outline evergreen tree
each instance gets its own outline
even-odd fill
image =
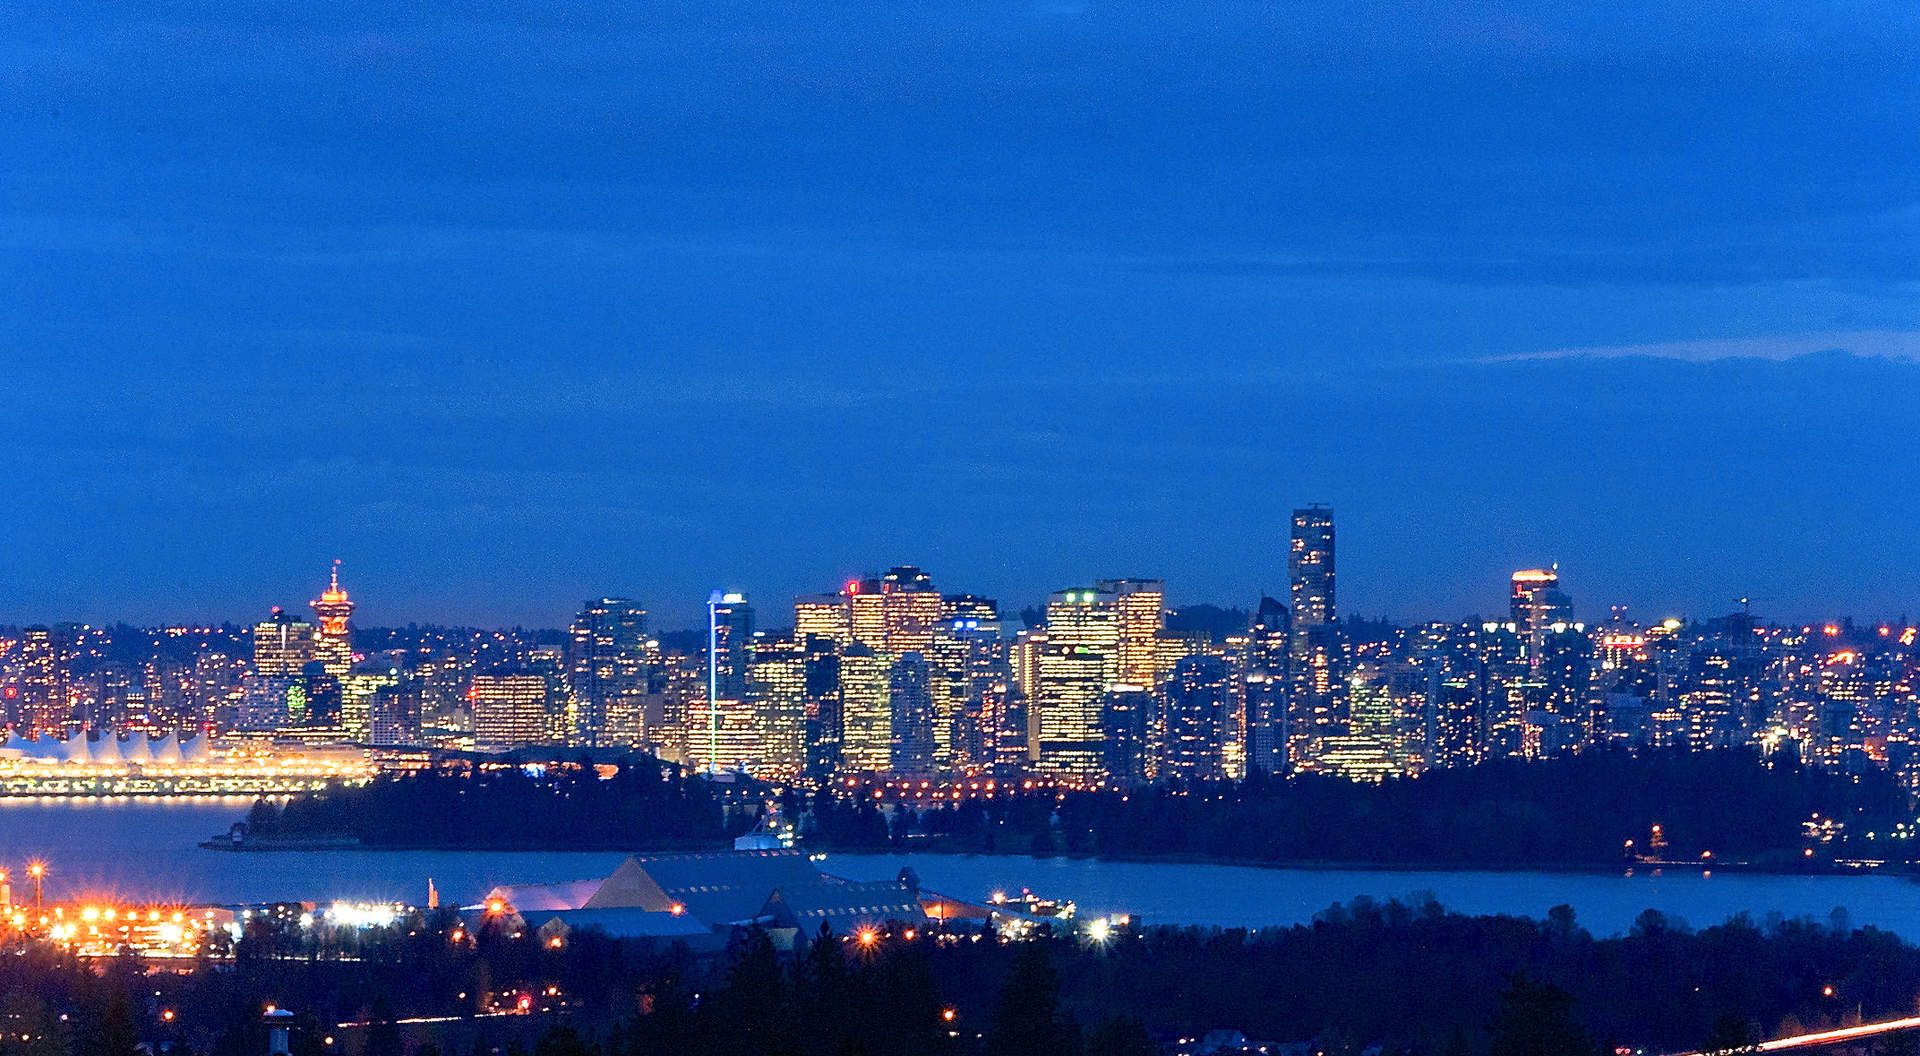
[[[1108,1020],[1090,1032],[1086,1043],[1085,1056],[1154,1056],[1157,1050],[1143,1023],[1136,1016],[1122,1015]]]
[[[1008,975],[1002,987],[986,1039],[986,1056],[1073,1056],[1078,1053],[1080,1040],[1077,1026],[1060,1010],[1059,981],[1048,941],[1037,939],[1018,944]]]
[[[790,1001],[785,977],[769,935],[756,925],[731,942],[725,984],[703,1008],[712,1053],[737,1053],[741,1056],[777,1056],[794,1051]]]
[[[1597,1056],[1598,1049],[1586,1030],[1572,1016],[1573,998],[1566,991],[1522,973],[1514,973],[1500,996],[1500,1006],[1490,1026],[1489,1056]]]

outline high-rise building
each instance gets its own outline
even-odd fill
[[[710,674],[717,687],[717,695],[723,699],[745,699],[747,694],[746,680],[755,627],[754,611],[744,593],[716,591],[710,601]]]
[[[919,652],[924,657],[931,653],[935,634],[942,620],[945,603],[926,572],[914,566],[898,566],[888,571],[880,580],[884,626],[884,642],[880,648],[898,658],[910,652]]]
[[[1517,632],[1525,638],[1529,665],[1540,666],[1544,650],[1544,639],[1555,624],[1571,624],[1574,620],[1572,603],[1561,587],[1556,565],[1550,568],[1521,570],[1512,573],[1510,597],[1511,618]]]
[[[993,600],[969,595],[948,595],[943,600],[942,617],[934,635],[930,661],[935,682],[934,715],[937,767],[964,770],[990,767],[992,763],[979,719],[985,694],[992,683],[1010,679],[1007,643],[1000,638],[997,605]]]
[[[804,644],[791,637],[772,637],[757,635],[749,668],[750,695],[755,708],[759,750],[751,770],[756,776],[790,779],[801,774],[805,760],[806,715],[808,708],[808,652]]]
[[[907,652],[894,662],[889,669],[890,753],[889,772],[899,775],[924,776],[933,773],[935,749],[934,726],[934,683],[931,666],[920,652]]]
[[[826,780],[841,769],[844,732],[842,709],[841,663],[840,648],[836,639],[822,634],[799,635],[804,655],[805,691],[802,734],[805,757],[804,767],[807,777]]]
[[[269,618],[253,626],[253,673],[266,678],[297,678],[308,662],[316,658],[317,641],[314,624],[274,607]]]
[[[1248,765],[1270,775],[1287,772],[1287,703],[1289,692],[1290,621],[1287,607],[1277,599],[1262,596],[1251,622],[1241,660],[1248,748]]]
[[[319,622],[315,645],[315,657],[321,661],[327,674],[336,680],[345,678],[351,669],[353,654],[349,621],[356,606],[339,582],[339,561],[335,560],[332,567],[330,587],[310,603]]]
[[[707,770],[742,768],[759,757],[753,729],[756,717],[750,699],[748,680],[754,637],[754,612],[745,593],[714,590],[708,600],[709,627],[706,662],[705,715],[685,714],[688,761],[698,760]]]
[[[842,770],[853,773],[885,773],[891,769],[892,756],[891,663],[886,656],[858,640],[844,647],[839,660],[842,743],[840,752]]]
[[[875,577],[851,581],[842,589],[846,607],[847,640],[859,642],[876,651],[884,652],[887,647],[887,624],[886,601],[881,580]]]
[[[1109,579],[1096,582],[1095,589],[1112,597],[1117,632],[1115,677],[1117,682],[1147,688],[1155,685],[1156,636],[1164,628],[1165,581],[1149,579]]]
[[[549,743],[551,727],[550,681],[546,676],[525,666],[502,666],[475,676],[469,694],[475,743],[478,748],[498,750],[527,745]]]
[[[1039,769],[1068,779],[1088,783],[1098,782],[1103,776],[1101,698],[1116,683],[1119,628],[1112,594],[1091,588],[1072,588],[1050,594],[1045,638],[1034,654],[1034,685],[1028,695],[1034,715],[1029,724],[1038,730]]]
[[[61,640],[55,629],[43,626],[24,628],[21,640],[21,667],[18,718],[21,725],[34,732],[57,733],[63,729],[68,717],[67,666],[64,662]]]
[[[1316,740],[1339,731],[1338,694],[1340,683],[1340,657],[1335,588],[1335,535],[1332,509],[1318,503],[1293,511],[1288,562],[1291,597],[1290,657],[1292,693],[1288,702],[1287,746],[1289,766],[1298,767],[1310,757]]]
[[[1105,695],[1102,704],[1102,759],[1107,781],[1122,788],[1133,787],[1154,779],[1155,761],[1151,746],[1151,737],[1154,726],[1155,697],[1146,690],[1122,684]]]
[[[840,594],[811,594],[796,597],[794,602],[795,616],[795,636],[802,641],[811,636],[823,637],[838,645],[843,644],[849,639],[849,606],[847,596]]]
[[[416,689],[405,684],[380,687],[374,691],[369,702],[369,722],[368,743],[372,745],[405,747],[418,746],[423,743],[423,735],[419,695]]]
[[[1158,773],[1163,778],[1177,778],[1188,782],[1229,778],[1229,748],[1233,733],[1233,702],[1231,668],[1221,657],[1190,656],[1177,663],[1173,676],[1163,688],[1163,740],[1160,747]]]
[[[570,629],[569,681],[580,710],[580,739],[590,745],[609,743],[608,714],[632,706],[632,699],[646,695],[650,670],[645,607],[633,599],[608,597],[584,602]]]

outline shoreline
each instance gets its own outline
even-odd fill
[[[1550,873],[1580,875],[1622,875],[1630,873],[1671,871],[1786,876],[1906,876],[1920,881],[1920,872],[1913,863],[1890,861],[1876,865],[1823,862],[1815,864],[1677,860],[1621,862],[1360,862],[1311,859],[1264,860],[1190,854],[1142,855],[1106,855],[1081,852],[1035,855],[1030,852],[919,848],[874,848],[810,847],[804,844],[795,849],[818,854],[911,858],[917,855],[1044,861],[1053,860],[1149,865],[1198,865],[1254,868],[1273,871],[1330,872]],[[323,847],[299,846],[296,839],[220,849],[223,853],[275,853],[338,850],[407,853],[441,853],[612,854],[641,855],[723,851],[729,848],[703,843],[644,848],[611,842],[564,846],[486,843],[465,843],[457,845],[377,844]]]

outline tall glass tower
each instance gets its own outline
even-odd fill
[[[1335,593],[1335,534],[1332,509],[1319,503],[1293,511],[1288,563],[1291,593],[1290,666],[1293,691],[1288,702],[1287,743],[1288,764],[1296,768],[1309,760],[1319,739],[1338,733],[1337,700],[1339,648]]]

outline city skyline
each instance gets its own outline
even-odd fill
[[[355,624],[388,628],[416,624],[445,627],[563,629],[573,620],[581,598],[631,599],[645,606],[657,633],[704,631],[706,597],[715,590],[743,593],[760,605],[774,599],[783,610],[789,601],[877,575],[901,561],[885,558],[875,566],[847,571],[785,590],[766,589],[757,584],[725,579],[723,588],[703,587],[690,594],[676,594],[629,583],[591,587],[573,596],[543,590],[537,603],[527,599],[516,611],[545,615],[492,621],[458,618],[459,607],[437,611],[422,601],[406,601],[400,584],[374,583],[378,616]],[[1568,569],[1578,586],[1583,616],[1619,608],[1638,619],[1712,619],[1745,609],[1776,625],[1823,623],[1849,619],[1867,623],[1902,622],[1919,609],[1901,603],[1881,610],[1830,602],[1790,611],[1776,605],[1779,595],[1756,592],[1705,600],[1697,607],[1648,605],[1603,594],[1606,576],[1584,569]],[[105,611],[78,614],[33,612],[22,603],[0,604],[0,626],[24,627],[63,623],[151,626],[249,625],[266,613],[319,605],[293,597],[327,590],[297,583],[268,598],[243,598],[215,609],[183,614],[177,609],[104,601]],[[1409,612],[1372,604],[1364,592],[1370,578],[1352,557],[1353,529],[1342,528],[1342,548],[1350,553],[1340,576],[1340,619],[1356,616],[1404,625],[1475,618],[1503,618],[1510,605],[1511,576],[1534,567],[1522,560],[1490,574],[1477,597],[1450,611]],[[1204,596],[1159,569],[1132,569],[1127,575],[1149,575],[1167,584],[1167,608],[1208,605],[1255,614],[1263,597],[1273,597],[1292,608],[1283,538],[1277,582],[1247,589],[1239,596]],[[942,583],[960,583],[972,593],[996,599],[1008,613],[1044,608],[1049,593],[1112,578],[1113,569],[1094,569],[1076,577],[1062,577],[1049,586],[1030,578],[998,592],[943,568],[938,569]],[[332,557],[319,565],[335,574],[352,564]],[[348,578],[371,584],[371,575],[349,569]],[[1545,560],[1536,571],[1563,568],[1561,561]]]

